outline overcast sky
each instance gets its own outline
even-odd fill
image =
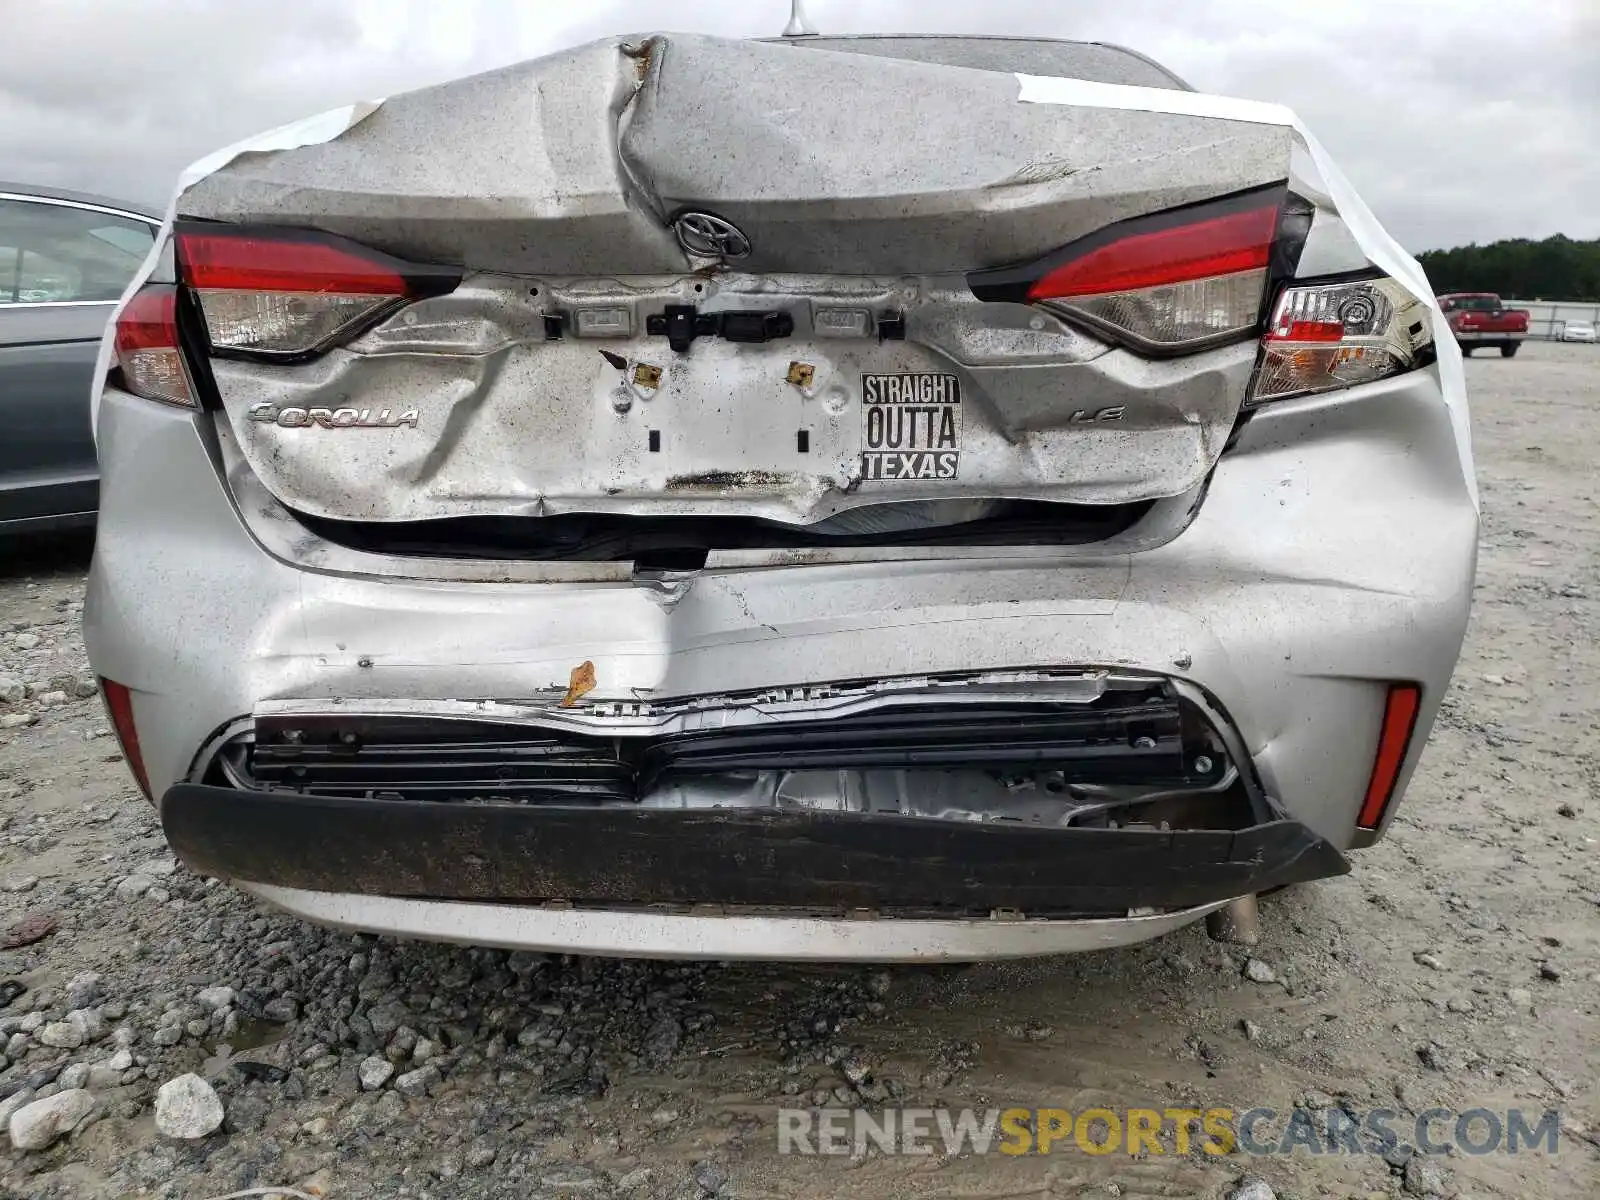
[[[1413,251],[1510,236],[1600,238],[1600,0],[1163,0],[807,0],[807,12],[822,32],[977,32],[1079,38],[1123,43],[1156,58],[1202,90],[1286,103],[1305,118],[1392,232]],[[582,0],[4,0],[5,66],[0,72],[0,179],[72,187],[164,204],[177,171],[196,157],[249,134],[356,98],[372,98],[527,58],[612,33],[675,29],[737,36],[778,34],[788,17],[788,0]]]

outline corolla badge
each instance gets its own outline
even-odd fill
[[[316,427],[326,429],[389,429],[407,426],[416,429],[419,423],[419,410],[405,410],[397,413],[390,409],[323,408],[282,407],[268,403],[252,405],[248,413],[249,419],[257,423],[273,424],[286,428]]]
[[[672,223],[678,240],[684,249],[695,255],[728,259],[742,259],[751,253],[751,244],[744,234],[732,223],[711,213],[692,211],[680,214]]]

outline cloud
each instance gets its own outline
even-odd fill
[[[808,0],[809,15],[824,32],[1000,33],[1083,38],[1127,44],[1159,60],[1204,90],[1284,102],[1304,116],[1395,236],[1414,250],[1512,236],[1600,237],[1600,71],[1600,8],[1585,0],[1530,4],[1515,0],[1349,0],[1329,5],[1285,5],[1279,0],[1120,0],[1117,5],[1040,4],[1035,0],[887,0],[867,6],[846,0]],[[682,0],[668,9],[640,0],[572,6],[502,0],[149,0],[135,7],[94,0],[54,0],[8,8],[7,68],[0,76],[0,179],[82,188],[153,203],[164,202],[178,169],[212,149],[276,124],[358,98],[375,97],[527,58],[607,34],[657,28],[667,11],[672,27],[735,36],[773,36],[788,17],[784,0]]]

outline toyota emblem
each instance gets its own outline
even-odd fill
[[[678,240],[685,250],[694,255],[727,259],[742,259],[751,253],[751,244],[744,234],[732,223],[713,214],[692,210],[679,215],[672,224]]]

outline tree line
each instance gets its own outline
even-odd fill
[[[1600,240],[1576,241],[1562,234],[1537,241],[1520,238],[1424,252],[1417,256],[1436,294],[1459,292],[1495,292],[1508,299],[1600,301]]]

